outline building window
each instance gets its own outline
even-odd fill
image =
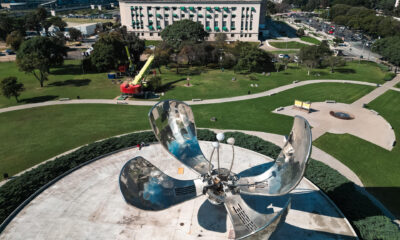
[[[215,21],[214,24],[215,27],[218,27],[218,21]]]
[[[141,33],[142,36],[144,36],[144,33]]]
[[[253,22],[250,22],[250,30],[252,30]]]
[[[232,39],[233,38],[235,34],[231,34]]]
[[[240,34],[240,37],[243,37],[243,34]]]
[[[215,18],[218,18],[220,16],[217,14],[215,14]]]
[[[206,27],[209,27],[210,25],[210,21],[206,21]]]
[[[160,36],[160,33],[157,33],[158,36]]]
[[[169,25],[169,21],[165,21],[165,26],[168,26]]]
[[[181,14],[181,17],[184,18],[185,18],[185,14]]]
[[[153,33],[149,33],[149,36],[153,36]]]
[[[245,37],[247,37],[247,34],[245,34]]]
[[[226,21],[222,21],[222,27],[226,27]]]

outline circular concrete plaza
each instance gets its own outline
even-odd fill
[[[223,206],[215,206],[209,203],[205,196],[190,200],[162,211],[144,211],[127,204],[119,190],[118,180],[120,171],[125,163],[136,156],[141,156],[148,160],[171,177],[184,180],[197,178],[197,174],[173,158],[157,143],[140,149],[135,148],[117,153],[100,159],[75,171],[57,182],[43,192],[32,201],[13,219],[0,236],[0,240],[33,239],[90,239],[103,240],[118,239],[122,240],[129,239],[231,239],[234,235],[233,227]],[[280,197],[264,197],[248,196],[243,198],[249,206],[257,210],[279,211],[286,201],[288,197],[292,197],[292,206],[284,222],[271,237],[271,239],[356,239],[355,234],[351,226],[328,198],[314,185],[304,177],[296,189],[286,196]],[[233,170],[236,174],[246,170],[249,175],[264,171],[270,165],[272,160],[262,155],[239,147],[235,147],[236,156]],[[228,167],[231,159],[231,146],[222,144],[221,149],[222,167]],[[212,151],[211,142],[200,142],[201,148],[207,157]],[[178,168],[184,168],[183,173],[178,174]]]

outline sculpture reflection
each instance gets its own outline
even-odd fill
[[[282,221],[283,222],[291,204],[289,199],[283,208],[277,212],[271,209],[271,213],[260,213],[249,207],[241,197],[241,194],[273,196],[279,196],[287,194],[299,184],[304,174],[311,151],[311,130],[309,124],[303,117],[297,116],[294,119],[293,127],[281,152],[271,167],[260,175],[241,178],[229,169],[220,168],[214,169],[211,163],[211,159],[207,160],[201,150],[197,139],[195,123],[192,110],[187,104],[174,100],[166,100],[156,104],[149,112],[149,120],[154,133],[159,142],[171,155],[184,164],[199,173],[199,179],[184,181],[175,179],[165,174],[148,161],[141,157],[137,157],[131,160],[123,167],[120,177],[120,185],[121,191],[126,201],[136,207],[147,210],[161,210],[204,194],[206,195],[210,203],[218,205],[223,203],[233,225],[236,239],[248,238],[255,239],[268,239]],[[224,138],[223,134],[218,134],[218,142],[213,142],[214,152],[216,148],[219,164],[219,144]],[[229,142],[233,146],[235,141],[232,137]]]

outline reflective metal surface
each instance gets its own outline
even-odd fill
[[[201,150],[197,139],[193,113],[190,106],[182,102],[174,100],[166,100],[158,103],[149,111],[149,118],[151,126],[155,135],[164,148],[177,159],[189,167],[201,174],[205,174],[208,173],[208,161],[204,156]]]
[[[175,179],[165,174],[148,161],[141,157],[137,157],[127,162],[121,171],[119,181],[120,189],[126,202],[138,208],[146,210],[161,210],[190,199],[195,198],[202,189],[196,189],[196,185],[200,187],[202,181],[201,179],[184,181]]]
[[[290,192],[292,190],[297,186],[303,177],[308,160],[311,153],[312,139],[310,126],[306,119],[300,116],[295,116],[292,130],[281,152],[272,167],[265,172],[257,176],[241,178],[237,183],[242,193],[250,194],[271,195],[271,196],[278,195],[283,195]]]
[[[243,239],[249,237],[248,239],[252,239],[256,240],[260,239],[268,239],[275,230],[279,223],[284,220],[285,217],[290,206],[290,198],[281,211],[277,212],[273,212],[268,214],[264,214],[257,212],[248,206],[243,200],[239,194],[233,194],[227,190],[225,200],[225,207],[233,225],[235,233],[235,239]]]

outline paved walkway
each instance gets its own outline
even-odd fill
[[[394,89],[392,88],[398,83],[400,83],[400,74],[398,74],[395,78],[390,81],[387,82],[378,88],[377,88],[368,94],[359,99],[353,103],[351,104],[353,105],[361,107],[364,105],[362,104],[367,104],[371,102],[378,97],[382,95],[390,89]]]
[[[389,151],[393,150],[393,145],[395,141],[395,134],[390,124],[381,116],[370,110],[354,104],[335,103],[317,102],[313,102],[311,106],[313,110],[311,113],[300,111],[292,106],[289,106],[275,110],[274,113],[291,116],[300,115],[307,119],[312,127],[313,141],[327,132],[337,134],[343,134],[347,133],[370,142],[383,148]],[[343,112],[350,115],[354,118],[350,120],[343,120],[334,117],[329,113],[334,112]]]
[[[199,101],[185,101],[187,104],[192,105],[215,104],[220,103],[240,101],[264,97],[273,95],[296,87],[303,86],[311,84],[324,83],[340,83],[353,84],[375,86],[377,85],[374,83],[357,81],[347,80],[308,80],[281,86],[273,89],[258,93],[254,94],[246,95],[224,98],[214,99],[210,99]],[[56,105],[71,104],[121,104],[141,106],[152,106],[159,101],[133,101],[129,100],[123,101],[104,99],[82,99],[80,100],[54,101],[50,101],[38,103],[19,105],[0,109],[0,113],[31,108],[46,106]]]

